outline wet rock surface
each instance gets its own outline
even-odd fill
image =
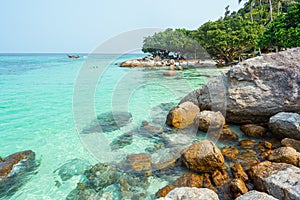
[[[203,185],[203,176],[196,174],[190,173],[186,173],[188,174],[185,174],[176,180],[174,184],[175,187],[194,187],[201,188]]]
[[[30,179],[30,175],[34,174],[36,169],[37,169],[38,165],[35,159],[35,154],[34,152],[30,150],[25,150],[27,151],[18,152],[1,159],[0,164],[0,198],[2,197],[9,196],[13,194],[24,184]]]
[[[269,161],[278,162],[278,163],[280,162],[294,165],[300,167],[300,153],[296,151],[296,150],[291,147],[283,147],[276,149],[271,152],[267,158]]]
[[[300,140],[300,115],[296,113],[293,113],[281,112],[271,117],[269,121],[269,127],[271,130],[271,132],[280,138],[290,138],[298,140]]]

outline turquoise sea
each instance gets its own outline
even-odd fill
[[[100,161],[107,161],[115,158],[100,157],[101,151],[97,153],[97,148],[102,149],[114,140],[125,132],[140,126],[143,121],[162,126],[169,107],[178,103],[179,99],[194,89],[202,85],[214,76],[226,71],[226,69],[202,68],[178,71],[176,76],[164,76],[163,73],[167,68],[154,69],[146,68],[120,68],[117,64],[128,59],[141,57],[145,55],[83,55],[77,60],[70,59],[64,54],[1,54],[0,59],[0,155],[3,158],[13,153],[30,149],[36,153],[36,159],[39,165],[33,174],[16,190],[0,199],[64,199],[76,186],[81,177],[78,174],[63,180],[58,172],[64,164],[72,162],[79,165],[83,163],[94,164]],[[92,144],[86,141],[78,134],[88,127],[94,118],[112,112],[129,112],[132,116],[132,121],[122,128],[107,131],[101,127],[105,138],[99,143]],[[140,137],[134,137],[133,142],[122,149],[122,153],[139,153],[154,144],[152,140]],[[161,186],[157,184],[153,191],[157,190]]]

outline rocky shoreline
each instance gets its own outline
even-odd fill
[[[79,183],[76,189],[70,193],[67,199],[87,199],[91,198],[116,199],[149,199],[149,194],[154,199],[168,200],[183,199],[236,199],[240,200],[249,199],[300,199],[300,154],[299,150],[300,122],[300,105],[298,89],[300,85],[300,47],[276,54],[267,55],[249,60],[229,70],[227,74],[211,81],[204,86],[190,93],[175,107],[170,110],[166,120],[167,127],[158,127],[145,122],[139,131],[120,137],[128,142],[128,137],[133,134],[141,134],[146,137],[159,139],[157,145],[146,153],[131,154],[119,163],[98,164],[84,172],[85,181]],[[167,181],[154,195],[147,192],[152,183],[152,176]],[[243,134],[239,136],[227,126],[227,123],[241,124],[240,128]],[[197,135],[206,133],[206,140],[198,140]],[[118,141],[113,145],[123,147],[124,143]]]
[[[151,56],[147,56],[147,57],[139,59],[135,59],[129,60],[123,62],[118,66],[123,67],[131,67],[129,68],[138,67],[170,67],[170,69],[176,69],[180,68],[180,66],[183,68],[188,68],[207,67],[216,67],[217,63],[215,61],[211,60],[183,60],[165,59],[161,59],[158,57],[155,58]]]

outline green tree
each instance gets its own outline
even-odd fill
[[[258,23],[245,20],[241,17],[235,17],[229,18],[220,19],[216,21],[212,22],[208,22],[204,24],[194,33],[193,37],[197,39],[202,46],[217,60],[222,59],[227,63],[231,63],[236,59],[240,58],[242,54],[253,51],[257,45],[258,38],[262,35],[263,31],[263,26],[258,24]]]
[[[288,48],[300,46],[300,3],[295,3],[293,7],[291,7],[287,14],[281,14],[268,26],[263,35],[260,39],[259,44],[261,48],[268,49],[272,49],[276,48],[276,49],[280,50],[284,48]]]

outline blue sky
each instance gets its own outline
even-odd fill
[[[35,52],[39,53],[48,52],[90,52],[105,41],[124,32],[142,28],[177,28],[181,27],[189,29],[195,29],[205,22],[211,20],[215,20],[224,15],[226,5],[230,5],[230,10],[238,10],[238,0],[212,0],[208,1],[194,0],[177,1],[171,0],[108,0],[104,1],[98,0],[37,0],[0,0],[0,53],[19,52]]]

